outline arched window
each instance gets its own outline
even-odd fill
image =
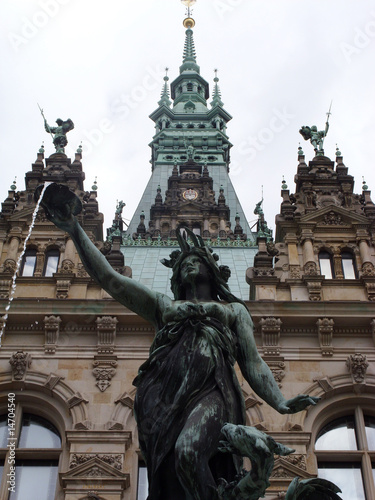
[[[353,413],[344,416],[336,419],[323,426],[317,436],[315,443],[315,452],[318,462],[318,477],[326,479],[331,481],[339,486],[342,492],[342,500],[372,500],[374,491],[375,463],[375,417],[365,413],[360,407],[356,407]]]
[[[347,251],[341,253],[342,268],[343,274],[345,279],[356,279],[357,277],[355,262],[354,257],[352,253]]]
[[[53,276],[53,274],[57,272],[57,270],[59,262],[60,254],[58,250],[57,249],[53,249],[46,252],[45,257],[43,276],[49,277]]]
[[[22,411],[22,406],[18,405],[13,409],[9,410],[8,414],[0,417],[0,461],[3,467],[0,488],[2,500],[50,500],[54,498],[58,479],[58,463],[61,450],[61,439],[58,431],[49,421],[40,416],[23,412],[21,420],[17,417]],[[16,486],[12,489],[12,482],[6,482],[14,477]],[[12,398],[8,399],[11,403]]]
[[[188,83],[187,86],[187,91],[193,91],[193,85],[192,83]]]
[[[35,249],[27,249],[24,254],[22,260],[21,266],[20,275],[24,277],[29,277],[34,275],[35,268],[36,264],[36,253],[37,253]]]
[[[333,279],[334,275],[332,259],[331,255],[327,252],[325,251],[321,251],[320,253],[319,251],[319,256],[320,274],[325,276],[326,279]]]

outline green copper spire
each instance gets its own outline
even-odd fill
[[[214,70],[215,74],[214,82],[215,82],[213,93],[213,99],[211,103],[212,108],[213,107],[218,106],[223,106],[224,104],[221,99],[221,94],[220,89],[218,84],[219,80],[219,79],[217,76],[217,69]]]
[[[165,105],[170,108],[171,102],[169,98],[169,91],[168,80],[169,82],[168,72],[169,68],[165,68],[166,74],[164,78],[164,83],[161,95],[161,98],[159,102],[158,101],[159,106]]]
[[[196,61],[196,55],[192,29],[188,28],[186,31],[186,37],[185,41],[183,59],[183,63],[180,67],[180,74],[186,71],[191,71],[195,72],[199,74],[200,72],[200,68]]]

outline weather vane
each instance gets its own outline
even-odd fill
[[[190,16],[192,16],[192,11],[191,7],[196,3],[196,0],[181,0],[181,1],[187,8],[186,15],[188,16],[184,19],[183,24],[187,29],[192,28],[196,25],[194,19]]]

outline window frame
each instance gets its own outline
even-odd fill
[[[54,461],[57,463],[58,471],[60,470],[63,442],[63,436],[60,430],[51,419],[44,416],[20,403],[17,403],[14,411],[15,415],[14,435],[17,439],[16,448],[16,455],[15,457],[17,461],[29,461],[30,463],[33,461]],[[59,448],[18,448],[18,445],[21,432],[24,413],[33,415],[41,418],[45,420],[54,427],[55,427],[59,434],[61,444]],[[8,491],[7,479],[7,475],[10,471],[11,463],[8,462],[11,457],[11,450],[7,446],[6,448],[0,448],[0,462],[4,462],[3,474],[0,480],[0,498],[3,500],[9,500],[11,491]],[[55,498],[58,491],[58,486],[59,482],[57,478],[55,489]],[[7,412],[3,410],[1,415],[7,417]]]
[[[362,476],[365,498],[368,500],[375,498],[375,489],[373,469],[375,466],[375,450],[368,450],[365,422],[365,415],[375,418],[374,410],[364,405],[358,404],[344,408],[335,415],[329,414],[321,423],[314,437],[313,451],[316,459],[316,468],[319,469],[319,463],[346,464],[355,463],[359,463]],[[354,425],[358,450],[319,450],[315,449],[315,444],[321,430],[331,422],[344,416],[354,416]]]
[[[26,278],[34,276],[36,267],[37,259],[37,250],[34,248],[27,248],[23,256],[22,255],[22,260],[20,268],[19,275],[21,277],[26,277]],[[34,265],[32,274],[27,276],[24,276],[24,270],[26,262],[26,260],[28,256],[36,257],[35,258]]]
[[[58,271],[58,267],[60,262],[60,252],[57,248],[48,249],[45,253],[43,271],[42,276],[45,277],[53,277],[53,273],[54,274]],[[56,270],[50,275],[46,275],[46,273],[48,265],[48,261],[49,257],[58,257],[56,268]]]
[[[341,257],[341,262],[342,272],[345,280],[354,279],[358,279],[358,273],[357,269],[355,256],[351,251],[347,250],[342,250],[340,255]],[[352,264],[353,274],[354,274],[354,278],[345,276],[345,272],[343,262],[345,260],[350,260]],[[349,256],[347,257],[342,257],[344,256]]]
[[[335,272],[334,268],[333,257],[331,253],[325,249],[324,248],[319,251],[318,258],[320,274],[324,276],[326,280],[330,280],[335,279]],[[321,260],[325,260],[329,261],[331,273],[331,276],[327,276],[327,275],[322,273],[322,271]],[[324,257],[321,257],[322,254],[324,254]]]

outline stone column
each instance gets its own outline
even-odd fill
[[[7,255],[7,260],[10,259],[16,261],[17,259],[18,252],[20,240],[21,239],[17,236],[12,236],[9,243]]]
[[[75,258],[75,246],[73,240],[70,238],[68,238],[66,242],[66,244],[64,254],[64,260],[69,260],[73,262],[74,262]]]
[[[368,237],[364,235],[360,235],[359,236],[357,232],[357,241],[359,248],[362,265],[361,267],[362,275],[366,277],[371,277],[375,276],[375,269],[374,264],[372,261],[370,250]]]
[[[311,232],[312,231],[308,231],[303,233],[302,237],[304,270],[304,275],[317,275],[319,274],[315,260],[313,245],[313,238]]]
[[[44,252],[38,251],[36,255],[36,263],[35,267],[34,276],[39,277],[41,277],[43,273],[44,266],[44,262],[45,256]]]
[[[344,276],[342,268],[342,259],[339,250],[335,249],[333,257],[334,270],[336,279],[344,279]]]
[[[16,270],[17,260],[20,241],[20,237],[16,236],[11,236],[10,241],[8,246],[7,255],[5,260],[3,264],[3,268],[4,272],[13,274]]]
[[[309,262],[315,262],[314,252],[313,247],[312,239],[308,238],[306,238],[303,243],[303,250],[304,264],[306,264]]]

